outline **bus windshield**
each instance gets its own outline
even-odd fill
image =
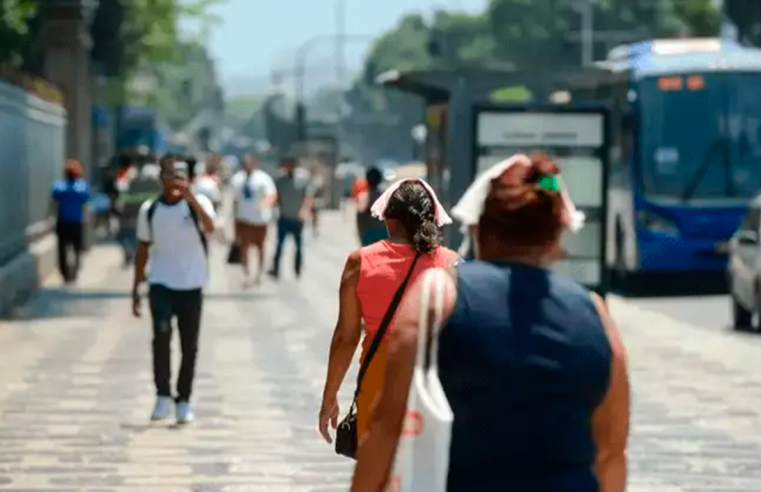
[[[639,170],[640,184],[644,194],[651,197],[689,201],[695,199],[750,198],[761,189],[761,143],[759,131],[761,120],[761,100],[752,93],[761,81],[761,76],[753,74],[716,73],[669,76],[643,80],[640,85],[641,122],[640,129],[642,148]]]

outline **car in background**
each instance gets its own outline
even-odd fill
[[[728,276],[732,307],[733,327],[739,330],[752,328],[754,319],[761,313],[761,194],[750,203],[748,210],[739,227],[730,240],[728,246],[729,259],[728,264]]]

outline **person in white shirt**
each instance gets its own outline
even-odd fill
[[[194,193],[206,196],[215,205],[215,210],[219,211],[222,201],[222,196],[220,182],[218,175],[214,173],[212,166],[204,165],[198,165],[199,169],[202,172],[198,172],[193,187]]]
[[[231,185],[234,195],[234,210],[236,237],[240,248],[242,265],[244,274],[244,285],[248,284],[251,274],[250,270],[249,249],[253,246],[257,249],[259,263],[254,282],[259,283],[264,265],[265,253],[264,249],[269,223],[274,219],[274,208],[277,198],[277,190],[273,179],[265,172],[259,169],[259,162],[252,156],[248,155],[244,158],[243,169],[232,178]]]
[[[161,162],[162,196],[145,201],[138,212],[136,232],[139,243],[136,256],[134,281],[132,294],[134,315],[139,318],[142,313],[139,289],[146,279],[146,265],[149,266],[148,276],[150,309],[153,325],[153,367],[157,398],[151,420],[161,420],[169,417],[175,402],[177,423],[183,424],[194,420],[190,401],[197,354],[204,286],[207,280],[207,235],[214,231],[216,215],[212,204],[206,197],[191,193],[187,177],[187,165],[183,162],[177,162],[171,157],[164,157]],[[171,388],[171,347],[172,317],[176,317],[181,346],[182,358],[177,384],[177,397],[173,400]]]

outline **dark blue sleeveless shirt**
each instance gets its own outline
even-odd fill
[[[591,423],[593,412],[601,403],[608,388],[612,355],[609,341],[589,293],[570,279],[542,269],[518,264],[493,264],[477,261],[460,264],[458,277],[457,300],[451,317],[440,334],[439,371],[442,384],[454,413],[448,492],[598,492],[599,488],[593,470],[596,452]]]

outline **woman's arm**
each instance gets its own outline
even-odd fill
[[[340,387],[350,366],[361,337],[361,308],[356,292],[356,288],[359,277],[361,262],[359,251],[355,251],[347,258],[341,281],[339,295],[339,313],[330,348],[327,373],[319,419],[319,428],[320,432],[328,443],[332,442],[328,429],[328,423],[335,429],[337,425],[338,411],[337,396]]]
[[[626,488],[627,474],[626,451],[629,433],[630,409],[630,388],[626,352],[618,332],[601,297],[593,293],[593,298],[609,339],[613,358],[611,368],[609,388],[604,400],[593,416],[593,432],[598,451],[595,470],[600,486],[600,492],[624,492]]]
[[[407,407],[407,401],[415,364],[418,336],[418,327],[421,291],[427,274],[422,274],[407,294],[398,312],[389,337],[385,376],[385,382],[394,382],[384,386],[372,414],[368,435],[360,446],[350,492],[382,492],[390,475]],[[448,275],[444,293],[443,325],[451,314],[455,300],[454,280]],[[430,302],[429,320],[433,320],[434,315],[433,310],[434,303]]]

